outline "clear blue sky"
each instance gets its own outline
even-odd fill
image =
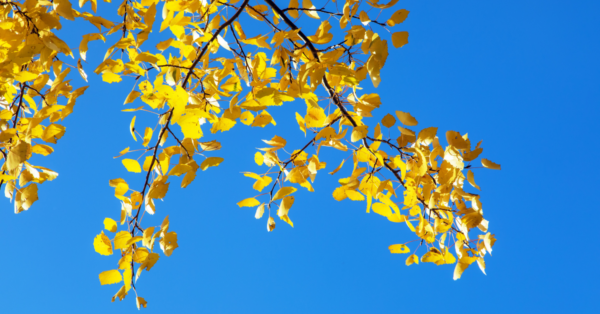
[[[275,232],[266,233],[265,220],[255,220],[253,209],[236,207],[235,202],[254,195],[250,180],[241,176],[240,171],[258,171],[252,157],[261,140],[285,134],[292,145],[304,142],[291,113],[305,109],[302,103],[271,111],[279,126],[260,129],[237,127],[221,136],[223,165],[202,173],[188,189],[172,188],[164,202],[159,204],[157,216],[171,215],[171,229],[178,233],[180,247],[169,257],[162,256],[158,264],[138,281],[139,292],[148,302],[147,313],[370,313],[425,312],[502,313],[510,312],[591,313],[599,306],[591,301],[600,297],[596,212],[597,167],[600,102],[600,2],[593,1],[406,1],[396,5],[412,12],[401,28],[410,32],[410,44],[392,52],[378,89],[384,103],[378,117],[392,110],[410,111],[420,122],[420,127],[436,126],[443,130],[457,130],[483,142],[484,156],[502,165],[503,171],[481,170],[477,172],[486,217],[498,239],[492,257],[487,257],[487,277],[473,264],[457,282],[452,280],[453,266],[422,265],[405,267],[405,255],[390,255],[387,246],[411,240],[409,232],[377,215],[364,213],[364,203],[334,200],[330,194],[340,176],[318,175],[314,194],[299,191],[291,214],[296,228],[279,223]],[[91,88],[79,99],[74,114],[64,121],[68,131],[53,154],[43,159],[43,164],[60,173],[59,179],[41,186],[39,200],[30,211],[15,216],[5,199],[0,204],[0,237],[4,252],[0,264],[0,313],[131,313],[137,311],[132,294],[122,302],[109,302],[119,287],[99,285],[98,272],[116,268],[116,259],[95,254],[92,244],[94,236],[102,230],[104,217],[118,218],[119,205],[107,180],[127,175],[119,161],[112,158],[123,148],[134,145],[127,130],[131,115],[120,111],[131,84],[107,85],[89,70]],[[89,59],[102,57],[105,46],[90,43]],[[286,122],[295,125],[291,131],[285,128]],[[63,34],[70,37],[68,25]]]

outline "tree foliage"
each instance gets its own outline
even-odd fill
[[[135,183],[118,178],[109,181],[120,204],[120,211],[103,221],[105,229],[92,240],[95,251],[102,255],[113,256],[113,268],[98,275],[101,285],[123,283],[113,298],[121,300],[134,290],[138,308],[146,306],[146,301],[138,295],[137,280],[164,256],[170,256],[179,245],[167,215],[160,226],[143,225],[143,215],[161,213],[154,200],[165,198],[177,176],[183,189],[193,182],[198,173],[220,165],[218,134],[234,127],[264,127],[277,123],[268,111],[287,102],[304,101],[307,110],[295,113],[299,135],[308,139],[303,147],[289,147],[285,138],[276,135],[253,155],[260,170],[243,173],[254,180],[253,187],[259,194],[237,202],[239,207],[256,207],[255,219],[265,219],[268,232],[275,229],[277,218],[293,227],[294,192],[302,188],[312,192],[317,174],[328,167],[328,174],[344,173],[332,195],[337,201],[364,201],[367,213],[373,212],[413,231],[415,240],[388,246],[391,253],[407,254],[406,265],[430,262],[437,265],[454,264],[454,279],[460,278],[464,270],[475,261],[484,272],[484,256],[492,251],[495,239],[488,229],[479,195],[465,191],[465,180],[477,191],[472,164],[482,152],[481,141],[474,146],[468,135],[449,130],[439,139],[437,127],[417,128],[418,120],[405,110],[386,115],[380,122],[368,120],[382,104],[378,93],[364,93],[361,86],[381,84],[380,72],[387,61],[389,41],[397,49],[408,43],[408,32],[395,30],[407,17],[410,11],[395,8],[396,0],[384,3],[357,0],[312,2],[293,0],[289,2],[234,0],[223,1],[193,0],[166,1],[150,0],[123,0],[114,16],[96,16],[97,0],[80,0],[78,11],[68,0],[0,2],[0,139],[3,164],[0,179],[16,213],[29,209],[37,199],[38,185],[56,178],[57,172],[30,163],[33,154],[49,156],[66,129],[59,123],[72,113],[76,101],[88,87],[73,88],[68,78],[72,69],[87,81],[86,64],[89,41],[111,42],[95,72],[107,83],[128,84],[133,88],[124,102],[127,114],[131,114],[130,134],[138,147],[125,149],[118,154],[125,171],[141,174]],[[84,35],[79,45],[78,61],[70,65],[65,57],[77,58],[68,44],[56,35],[67,19],[91,23],[99,32]],[[325,162],[329,148],[348,153],[345,159]],[[143,44],[158,31],[169,35],[156,45]],[[136,123],[136,115],[155,116],[155,126]],[[484,168],[501,169],[497,164],[481,158]],[[425,252],[419,257],[415,252],[423,245]]]

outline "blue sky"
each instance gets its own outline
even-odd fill
[[[456,130],[484,143],[484,156],[502,165],[503,171],[478,170],[476,176],[490,228],[498,240],[491,257],[487,257],[487,277],[473,264],[458,281],[452,280],[453,266],[404,266],[405,255],[390,255],[388,245],[413,239],[408,231],[375,214],[364,214],[364,202],[336,202],[330,195],[342,175],[318,174],[314,193],[299,191],[291,214],[295,229],[278,222],[275,232],[266,233],[265,220],[254,220],[254,209],[236,207],[237,201],[255,195],[251,180],[242,176],[240,171],[261,171],[253,162],[254,149],[276,134],[286,137],[291,148],[307,141],[296,127],[293,112],[304,110],[304,104],[290,104],[272,112],[279,125],[262,129],[237,128],[218,136],[224,148],[218,155],[225,158],[223,165],[201,173],[188,189],[172,188],[164,202],[158,204],[157,223],[168,213],[180,246],[171,257],[164,257],[138,281],[138,291],[148,302],[147,312],[260,313],[351,313],[436,311],[501,313],[508,312],[593,312],[592,299],[600,294],[596,216],[597,207],[594,189],[599,172],[594,162],[598,153],[600,89],[600,27],[597,16],[600,3],[593,1],[409,1],[396,4],[412,12],[401,28],[410,32],[410,44],[391,53],[378,90],[384,102],[375,119],[395,110],[408,111],[420,121],[419,127],[437,126],[441,131]],[[109,302],[119,286],[99,286],[98,272],[116,268],[116,258],[97,255],[92,246],[93,237],[102,230],[104,217],[118,218],[119,205],[107,180],[128,175],[119,161],[112,158],[123,148],[134,145],[127,129],[132,114],[119,112],[131,84],[107,85],[89,70],[90,87],[66,122],[67,132],[52,155],[44,158],[42,164],[60,173],[59,179],[40,187],[40,200],[27,212],[14,216],[11,204],[2,201],[0,237],[5,252],[0,264],[0,308],[3,313],[79,312],[92,313],[126,313],[137,311],[131,294],[123,302]],[[91,44],[88,59],[101,58],[106,46]],[[67,28],[62,33],[75,38],[91,30]],[[327,168],[330,172],[339,162],[333,158]]]

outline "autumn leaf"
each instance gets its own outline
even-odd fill
[[[482,165],[486,168],[492,169],[495,170],[501,170],[501,166],[500,165],[493,162],[485,158],[481,160]]]
[[[389,246],[389,249],[391,253],[409,253],[410,251],[408,247],[404,244],[395,244]]]
[[[215,167],[219,165],[224,161],[224,159],[220,157],[210,157],[206,159],[201,163],[200,167],[203,171],[209,168],[210,167]]]
[[[123,159],[122,162],[123,164],[127,170],[127,171],[137,173],[141,173],[142,170],[141,167],[137,161],[132,159]]]
[[[111,255],[113,252],[112,244],[109,238],[102,232],[94,238],[94,248],[96,252],[102,255]]]
[[[122,281],[122,277],[121,273],[117,270],[108,270],[110,271],[105,271],[99,274],[99,277],[101,285],[113,284],[118,283]]]
[[[237,203],[238,206],[241,207],[252,207],[256,206],[260,204],[260,202],[254,198],[247,198],[249,199],[245,199]]]
[[[276,192],[272,199],[272,201],[275,201],[281,199],[286,196],[295,192],[296,192],[297,189],[293,187],[289,187],[289,186],[287,187],[283,187]]]
[[[105,218],[104,223],[105,229],[111,232],[116,232],[117,228],[117,224],[113,219],[109,218]]]

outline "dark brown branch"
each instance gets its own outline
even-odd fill
[[[324,8],[319,9],[305,8],[287,8],[280,11],[285,12],[290,10],[301,11],[306,11],[319,12],[335,16],[343,16],[345,15],[341,13],[337,13],[325,10]],[[379,25],[384,27],[387,26],[385,23],[383,23],[376,21],[371,20],[370,23],[378,24]],[[353,18],[361,20],[360,19],[360,17],[356,16],[350,16]]]
[[[188,157],[188,158],[192,158],[191,157],[188,150],[187,149],[181,142],[168,126],[167,125],[167,129],[169,132],[175,139],[184,150],[185,150]]]
[[[211,43],[215,40],[220,33],[224,29],[230,25],[235,19],[237,19],[243,10],[248,4],[249,0],[245,0],[240,7],[235,13],[234,15],[218,28],[211,39],[205,44],[197,58],[195,60],[191,67],[191,71],[188,72],[181,86],[185,89],[191,75],[191,73],[197,64],[206,52]]]

